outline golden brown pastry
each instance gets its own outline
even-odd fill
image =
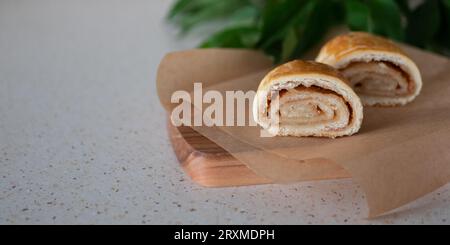
[[[386,39],[366,33],[358,32],[354,32],[339,36],[328,42],[322,49],[316,60],[318,62],[324,63],[332,66],[339,70],[349,81],[353,89],[360,97],[364,105],[381,105],[386,106],[403,105],[411,101],[420,94],[422,86],[422,81],[420,71],[413,61],[394,43]]]
[[[359,98],[348,85],[344,77],[331,67],[317,62],[297,60],[287,63],[276,68],[267,75],[260,84],[253,105],[253,117],[256,122],[273,135],[288,136],[313,136],[334,138],[342,136],[355,134],[360,128],[363,118],[363,108]]]

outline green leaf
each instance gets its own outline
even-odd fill
[[[398,5],[400,10],[406,15],[408,16],[411,12],[409,5],[409,0],[395,0],[397,4]]]
[[[282,46],[288,41],[293,39],[293,34],[292,29],[294,30],[298,38],[304,27],[303,25],[307,22],[307,19],[311,12],[317,0],[294,1],[288,0],[286,1],[281,1],[282,3],[280,6],[289,10],[296,10],[287,15],[275,15],[277,16],[281,16],[282,19],[264,19],[267,23],[263,28],[263,32],[261,40],[263,41],[258,47],[264,50],[273,57],[276,62],[284,61],[294,56],[297,52],[299,41],[294,50],[282,51],[286,48]],[[281,22],[278,24],[272,26],[273,22]],[[264,29],[268,37],[264,38]],[[275,9],[267,7],[272,12]],[[269,31],[267,30],[273,27],[273,30]],[[291,55],[288,57],[288,52]]]
[[[294,28],[293,27],[289,29],[283,41],[282,48],[281,60],[286,61],[284,60],[288,60],[293,54],[296,48],[298,41],[297,34]]]
[[[252,25],[256,25],[255,24],[257,20],[260,16],[260,10],[258,10],[257,6],[251,5],[247,6],[245,6],[240,8],[236,10],[235,11],[226,21],[228,26],[242,26],[246,25],[247,26]]]
[[[431,42],[434,37],[437,33],[439,29],[440,25],[440,17],[439,4],[438,0],[427,0],[411,13],[408,24],[407,31],[407,40],[414,45],[424,47]]]
[[[442,0],[442,2],[447,9],[448,10],[450,10],[450,0]]]
[[[260,35],[260,29],[253,27],[232,27],[234,28],[229,28],[219,32],[213,35],[202,43],[200,47],[203,48],[221,47],[228,48],[253,48],[258,40]]]
[[[176,24],[180,26],[182,33],[186,33],[187,32],[196,26],[210,22],[216,20],[225,19],[239,10],[244,7],[248,6],[252,4],[249,0],[228,0],[224,1],[210,0],[191,0],[191,2],[187,3],[183,0],[179,0],[179,2],[176,2],[169,15],[169,19],[176,23]]]
[[[202,11],[206,9],[210,6],[218,3],[214,0],[177,0],[173,5],[169,12],[168,16],[167,16],[169,20],[177,21],[175,20],[181,21],[185,16],[194,15],[200,11]]]
[[[333,13],[335,13],[337,7],[333,1],[327,0],[311,0],[305,7],[302,12],[303,16],[300,17],[295,24],[297,28],[298,32],[298,36],[299,42],[291,58],[297,58],[315,44],[321,41],[324,35],[332,24],[337,20],[334,17]]]
[[[439,43],[442,48],[441,52],[442,52],[447,55],[450,56],[450,0],[443,0],[440,2],[441,10],[441,16],[442,14],[441,23],[441,27],[439,31],[438,40]]]
[[[369,31],[373,32],[377,34],[386,36],[393,39],[401,41],[403,40],[405,35],[404,30],[402,26],[402,18],[400,10],[398,6],[395,1],[389,0],[368,0],[367,2],[370,9],[370,13],[371,17],[369,23]]]
[[[345,24],[353,30],[370,32],[400,41],[404,40],[414,45],[445,54],[450,56],[450,0],[426,0],[415,10],[409,9],[409,0],[176,0],[167,16],[168,20],[178,26],[183,33],[189,32],[195,27],[213,22],[220,22],[222,27],[203,43],[202,47],[226,47],[259,49],[274,57],[277,62],[284,61],[298,57],[311,47],[319,42],[330,27]]]
[[[286,61],[287,59],[297,58],[313,45],[321,40],[331,23],[337,24],[339,20],[337,9],[338,2],[327,0],[307,0],[302,2],[302,6],[282,25],[277,26],[277,29],[272,32],[270,37],[267,37],[259,48],[261,48],[274,57],[276,62]],[[293,48],[295,42],[295,48]]]
[[[369,25],[370,11],[367,5],[359,0],[346,0],[345,2],[346,14],[346,21],[349,26],[351,30],[360,31],[369,31]]]
[[[168,19],[172,19],[177,15],[181,13],[187,9],[189,5],[193,3],[195,1],[189,0],[179,0],[172,6],[167,16]]]
[[[284,35],[289,28],[287,26],[291,19],[301,10],[306,0],[267,0],[265,6],[263,10],[262,19],[262,31],[261,38],[260,47],[267,47],[271,46],[274,42],[279,41],[283,39]]]

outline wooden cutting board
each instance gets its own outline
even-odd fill
[[[222,187],[267,184],[272,183],[271,180],[257,175],[244,164],[235,158],[225,150],[216,144],[189,127],[176,127],[168,120],[167,127],[172,145],[175,153],[183,169],[190,177],[193,181],[202,186],[209,187]],[[310,181],[332,179],[349,178],[350,176],[345,170],[341,169],[336,171],[328,173],[324,176],[319,175],[310,179]]]
[[[171,143],[178,159],[185,172],[190,176],[193,181],[202,186],[209,187],[220,187],[267,184],[272,182],[271,181],[257,175],[251,170],[232,156],[222,148],[216,144],[189,127],[176,127],[168,120],[167,126]]]

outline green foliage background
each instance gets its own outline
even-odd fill
[[[168,20],[180,28],[181,33],[187,33],[197,26],[214,21],[223,21],[227,27],[213,34],[201,44],[201,48],[220,47],[258,49],[274,57],[278,63],[298,57],[322,39],[325,33],[333,26],[346,25],[352,30],[370,32],[425,49],[450,56],[450,0],[425,0],[417,7],[413,9],[409,8],[408,0],[177,0],[168,14]]]

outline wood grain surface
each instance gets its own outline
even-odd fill
[[[219,187],[238,186],[264,184],[272,183],[271,181],[257,175],[251,170],[232,156],[222,148],[213,142],[201,135],[190,127],[174,127],[168,119],[167,127],[170,139],[176,155],[181,165],[185,171],[191,178],[195,182],[200,185],[208,187]]]

